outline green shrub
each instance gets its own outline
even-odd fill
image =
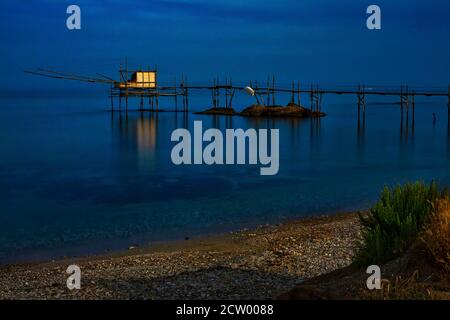
[[[447,191],[440,191],[436,183],[432,182],[429,186],[421,182],[417,182],[412,184],[410,183],[393,188],[385,187],[382,192],[380,198],[373,208],[371,208],[367,216],[359,215],[361,221],[363,226],[363,234],[364,244],[357,257],[356,262],[362,265],[385,262],[397,256],[409,248],[412,243],[416,240],[428,216],[433,210],[433,203],[438,199],[444,196]]]

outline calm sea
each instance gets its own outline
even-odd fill
[[[446,101],[429,98],[417,101],[414,126],[411,119],[401,125],[399,104],[372,103],[368,105],[365,121],[358,124],[356,98],[324,100],[324,110],[329,115],[319,120],[229,118],[190,114],[129,112],[127,116],[109,112],[109,101],[104,95],[93,97],[2,98],[0,108],[0,263],[43,260],[76,255],[94,254],[162,241],[229,231],[308,216],[368,208],[376,199],[382,186],[418,180],[436,180],[443,184],[450,184],[450,148]],[[192,128],[194,120],[203,120],[203,127],[230,128],[280,128],[280,170],[277,176],[259,176],[259,166],[176,166],[171,163],[170,152],[173,145],[169,138],[174,129],[183,127]],[[204,102],[190,103],[194,109],[201,110]],[[134,100],[133,108],[140,104]]]

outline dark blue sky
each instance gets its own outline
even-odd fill
[[[206,81],[215,76],[232,77],[237,80],[266,79],[268,74],[275,73],[280,82],[295,80],[333,84],[351,84],[358,83],[394,85],[402,83],[421,85],[447,85],[450,81],[450,0],[429,1],[413,0],[390,1],[324,0],[262,0],[167,0],[131,1],[119,0],[99,1],[79,0],[70,2],[58,0],[2,0],[0,4],[0,31],[2,58],[0,62],[3,73],[1,80],[2,92],[16,90],[22,86],[38,90],[72,88],[79,85],[72,82],[37,78],[21,73],[23,69],[45,67],[84,74],[104,73],[116,77],[119,64],[127,55],[131,66],[140,67],[158,65],[160,81],[169,81],[185,72],[191,81]],[[82,12],[82,31],[69,31],[66,27],[66,7],[71,4],[80,5]],[[366,28],[366,7],[371,4],[380,5],[382,12],[382,31],[371,31]]]

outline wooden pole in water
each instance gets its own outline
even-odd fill
[[[359,121],[360,116],[361,100],[361,85],[358,85],[357,100],[358,98],[358,123]]]
[[[119,85],[118,91],[119,103],[119,110],[121,113],[121,108],[122,94],[122,90]],[[123,81],[123,77],[122,64],[120,64],[119,67],[119,82]]]
[[[126,112],[128,112],[128,61],[126,56],[126,77],[125,79],[126,83],[125,81],[126,93]]]
[[[258,96],[259,92],[258,93],[259,89],[258,86],[258,82],[259,81],[255,80],[255,95],[257,98],[258,105],[264,106],[262,105],[264,105],[264,101],[262,97],[260,95],[261,99],[261,103]]]
[[[182,91],[183,106],[183,110],[185,113],[186,109],[186,100],[184,81],[184,75],[182,75],[181,85]]]
[[[363,120],[365,119],[366,109],[365,91],[365,87],[363,84],[362,89],[362,100],[363,116]]]
[[[406,113],[407,127],[409,123],[409,89],[407,85],[406,86],[406,102],[405,100],[406,108]]]
[[[322,108],[322,104],[323,94],[321,91],[318,96],[318,112],[321,112]]]
[[[415,95],[413,90],[412,97],[412,125],[414,128],[415,116]]]
[[[403,99],[404,101],[403,94],[403,85],[401,85],[401,91],[400,89],[401,99],[401,109],[400,107],[401,113],[401,128],[403,128],[403,115],[404,117],[403,110]]]
[[[175,106],[175,110],[177,113],[178,109],[178,100],[177,95],[178,97],[177,83],[176,78],[175,76],[174,83],[174,92]]]
[[[313,109],[313,86],[311,83],[310,94],[310,110],[312,113]]]
[[[119,111],[121,112],[122,97],[122,93],[120,88],[119,90]]]
[[[225,105],[225,108],[228,108],[228,78],[225,78],[225,103],[226,101]]]
[[[234,91],[232,83],[232,78],[230,78],[230,94],[229,107],[232,108],[232,102],[234,94],[235,91]]]
[[[214,78],[213,81],[213,89],[212,93],[213,97],[213,106],[215,109],[217,105],[216,100],[216,78]]]
[[[450,85],[448,85],[448,123],[450,126]]]
[[[220,107],[220,80],[218,76],[217,81],[217,92],[216,90],[217,98],[217,106]]]
[[[152,96],[149,92],[148,97],[148,109],[151,110],[152,100]]]
[[[320,112],[321,108],[322,94],[319,89],[319,85],[318,84],[316,85],[317,91],[317,98],[316,96],[317,102],[317,112]]]
[[[113,113],[114,109],[113,94],[113,87],[112,85],[110,90],[111,106],[111,110]]]
[[[232,103],[233,99],[236,89],[233,89],[233,90],[230,97],[230,108],[232,108]]]
[[[291,103],[293,104],[295,103],[294,88],[294,82],[292,82],[291,98]]]
[[[188,83],[187,80],[187,76],[186,78],[186,112],[188,112],[189,107],[188,98],[189,92],[187,86],[188,86],[187,83]]]
[[[403,90],[403,85],[401,85],[400,95],[402,96],[400,96],[401,100],[401,108],[403,114],[404,99]]]
[[[273,78],[272,85],[272,105],[275,106],[275,75],[273,75],[272,80]]]

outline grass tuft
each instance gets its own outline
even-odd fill
[[[420,238],[421,243],[424,245],[426,253],[446,276],[450,275],[450,202],[448,198],[438,200],[435,204],[435,209],[426,222],[424,230]]]
[[[363,227],[363,234],[364,244],[357,256],[356,263],[361,265],[380,264],[400,255],[408,249],[417,239],[431,213],[435,211],[434,203],[445,195],[448,191],[440,191],[436,183],[432,182],[429,186],[422,182],[417,182],[397,186],[394,188],[385,187],[381,193],[380,198],[373,208],[369,212],[367,216],[359,214]]]

